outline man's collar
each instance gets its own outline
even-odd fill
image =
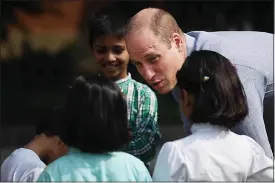
[[[186,49],[187,55],[188,57],[192,52],[193,50],[194,52],[196,39],[193,37],[189,35],[184,33],[185,38],[186,42],[186,47],[187,51]]]

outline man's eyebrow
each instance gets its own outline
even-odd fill
[[[151,58],[160,56],[160,54],[156,53],[150,53],[148,54],[147,54],[143,57],[147,60],[148,59],[152,59]]]

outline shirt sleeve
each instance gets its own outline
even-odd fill
[[[17,181],[36,181],[36,180],[39,175],[44,169],[46,166],[40,159],[36,153],[31,150],[23,148],[21,148],[16,150],[5,160],[1,166],[1,181],[6,181],[10,182]]]
[[[168,142],[163,145],[163,146],[160,151],[158,156],[153,174],[153,181],[187,181],[187,176],[186,161],[184,155],[179,153],[176,148],[173,144],[173,142]]]
[[[144,174],[142,181],[147,182],[152,182],[152,179],[148,171],[146,174]]]
[[[252,145],[252,151],[254,155],[252,159],[251,167],[249,172],[248,175],[247,181],[259,182],[263,181],[268,182],[274,182],[274,160],[270,159],[272,158],[267,157],[264,151],[260,145],[259,145],[253,140],[249,138]]]
[[[20,181],[32,182],[37,181],[39,177],[43,171],[45,169],[39,168],[34,169],[32,172],[29,173],[31,174],[27,175],[25,179],[24,179]]]
[[[138,180],[135,181],[150,182],[152,182],[152,179],[150,174],[146,167],[143,165],[144,166],[144,170],[139,172],[138,175],[139,179],[138,177]]]
[[[123,148],[123,151],[125,151],[137,157],[143,161],[143,162],[147,162],[151,161],[154,157],[156,152],[156,146],[159,141],[161,137],[158,126],[157,122],[158,118],[158,103],[156,95],[151,91],[150,92],[146,92],[141,98],[140,105],[138,109],[138,113],[136,118],[137,130],[132,132],[133,138],[133,139],[127,146]]]
[[[40,175],[37,181],[38,182],[52,182],[55,180],[52,180],[51,176],[49,174],[45,169]]]
[[[273,155],[266,131],[263,115],[263,102],[265,94],[266,81],[266,77],[261,73],[252,69],[237,65],[238,73],[243,85],[244,90],[246,95],[249,112],[246,118],[242,122],[237,124],[232,130],[234,132],[238,134],[246,135],[250,137],[256,141],[264,150],[267,156],[271,158],[273,157]]]

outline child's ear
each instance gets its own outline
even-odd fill
[[[58,137],[58,143],[60,147],[65,147],[66,146],[62,140]]]
[[[194,102],[193,99],[192,95],[189,95],[186,90],[182,89],[181,90],[181,96],[182,104],[186,107],[192,107]]]
[[[186,90],[182,89],[181,88],[180,93],[181,105],[182,103],[183,107],[187,107],[189,102],[188,101],[188,92],[187,94]]]
[[[194,96],[192,94],[188,94],[187,90],[181,89],[180,93],[181,97],[181,101],[180,104],[181,110],[188,119],[190,119],[191,115],[193,111],[194,100]]]

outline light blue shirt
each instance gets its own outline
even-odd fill
[[[131,155],[123,152],[115,152],[103,154],[98,154],[84,153],[76,149],[71,148],[68,154],[58,159],[49,165],[39,177],[38,181],[48,182],[69,181],[152,181],[149,173],[143,162]]]
[[[189,56],[193,51],[204,50],[209,50],[217,52],[228,58],[236,68],[240,79],[243,85],[247,98],[249,109],[249,114],[244,121],[239,124],[232,130],[238,134],[249,136],[262,146],[268,156],[273,158],[273,154],[268,139],[263,118],[263,100],[266,92],[273,91],[273,85],[274,81],[273,76],[273,34],[260,32],[244,31],[232,31],[214,32],[194,31],[185,34],[187,49],[187,55]],[[181,114],[184,124],[185,134],[187,135],[191,127],[189,122],[184,118],[182,112]],[[173,90],[173,94],[177,101],[179,100],[178,89],[177,87]]]

